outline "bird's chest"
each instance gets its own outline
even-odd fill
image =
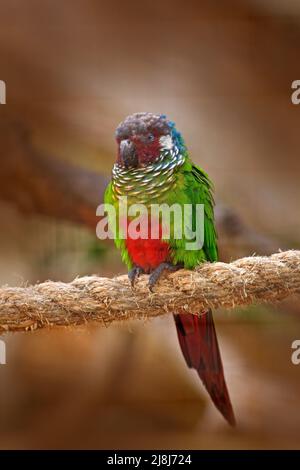
[[[128,228],[126,242],[126,247],[133,264],[143,268],[146,273],[150,272],[160,265],[160,264],[169,260],[169,243],[161,239],[162,233],[161,225],[158,220],[149,217],[141,218],[139,226],[133,224],[132,226],[128,225]]]

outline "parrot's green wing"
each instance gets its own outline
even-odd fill
[[[217,235],[214,222],[214,209],[213,186],[207,174],[199,167],[195,165],[192,165],[192,170],[191,172],[196,182],[199,186],[199,193],[196,191],[194,191],[194,196],[196,200],[194,203],[199,204],[201,203],[204,204],[205,219],[204,220],[204,250],[208,260],[212,262],[213,261],[217,261],[218,257],[217,240]]]
[[[212,193],[213,191],[212,184],[207,175],[202,169],[195,165],[188,159],[178,175],[178,180],[176,186],[168,198],[170,202],[178,202],[182,204],[183,208],[185,204],[191,204],[193,207],[192,222],[193,231],[200,222],[197,218],[196,205],[204,204],[204,242],[202,248],[189,250],[187,248],[187,239],[180,240],[172,239],[170,241],[171,254],[174,264],[183,263],[185,268],[192,269],[202,262],[207,261],[216,261],[218,257],[217,244],[217,236],[214,224],[214,201]]]

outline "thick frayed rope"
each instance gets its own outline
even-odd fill
[[[230,308],[260,302],[274,303],[294,294],[300,294],[300,251],[290,251],[275,253],[269,257],[248,257],[227,264],[219,262],[200,265],[195,271],[181,270],[165,276],[154,289],[154,293],[150,292],[147,285],[148,277],[143,275],[132,289],[126,275],[116,277],[112,279],[95,276],[77,278],[71,283],[54,282],[50,281],[27,287],[0,287],[0,332],[11,331],[23,331],[52,326],[65,326],[78,325],[90,322],[97,322],[107,325],[113,322],[132,319],[144,319],[170,313],[186,312],[197,313],[208,307],[215,308]]]

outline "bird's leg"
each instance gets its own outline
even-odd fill
[[[165,270],[172,271],[176,271],[179,269],[183,268],[183,264],[179,264],[175,265],[169,262],[163,262],[151,273],[149,277],[149,281],[148,285],[151,292],[153,292],[153,289],[156,284]]]
[[[128,277],[131,283],[131,286],[134,287],[135,280],[142,274],[144,274],[144,270],[140,267],[136,265],[128,272]]]

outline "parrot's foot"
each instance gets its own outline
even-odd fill
[[[183,265],[180,264],[176,265],[172,265],[174,264],[167,262],[163,262],[165,263],[162,263],[151,273],[149,277],[149,281],[148,285],[151,292],[153,292],[153,289],[156,284],[159,280],[162,274],[165,270],[172,271],[176,271],[179,269],[183,268]]]
[[[128,277],[131,283],[131,286],[134,287],[135,281],[141,274],[144,274],[144,270],[140,267],[138,266],[134,266],[128,273]]]

